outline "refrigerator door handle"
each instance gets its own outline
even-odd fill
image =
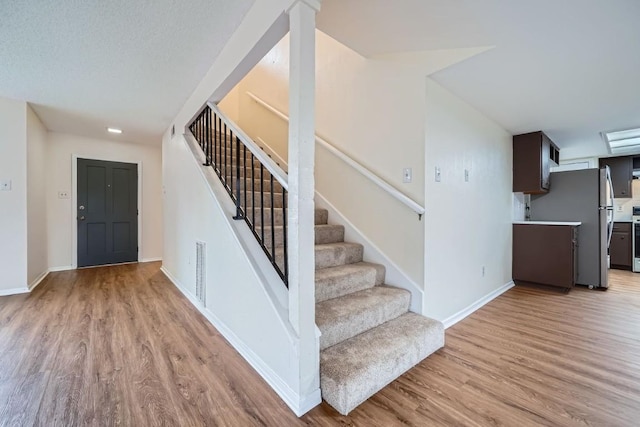
[[[609,166],[606,166],[606,177],[610,192],[609,193],[609,199],[607,205],[613,207],[614,205],[614,190]]]

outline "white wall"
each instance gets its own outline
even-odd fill
[[[424,69],[413,67],[399,62],[367,59],[318,30],[316,36],[316,133],[355,159],[420,204],[424,202]],[[317,146],[315,171],[316,189],[377,247],[403,270],[415,282],[421,285],[423,277],[424,224],[413,211],[390,196],[322,147]],[[262,139],[287,161],[287,124],[251,99],[245,92],[250,91],[277,109],[288,114],[289,39],[287,35],[274,47],[238,85],[240,100],[239,125],[255,140]],[[413,183],[402,183],[402,170],[405,166],[413,169]]]
[[[58,198],[58,192],[66,190],[70,194],[76,191],[72,183],[72,155],[84,158],[134,163],[141,162],[142,202],[140,209],[142,221],[139,261],[162,259],[163,246],[162,181],[162,152],[160,146],[116,142],[89,138],[54,132],[49,132],[48,137],[48,167],[47,198],[48,216],[47,220],[49,264],[49,268],[71,268],[73,261],[73,228],[77,225],[72,216],[72,198]]]
[[[34,111],[28,106],[26,111],[27,139],[27,235],[28,252],[27,259],[28,264],[27,275],[27,282],[31,289],[41,277],[48,272],[48,260],[47,251],[48,247],[47,226],[46,184],[48,179],[47,172],[48,165],[47,160],[47,131]]]
[[[513,196],[512,191],[512,138],[509,133],[432,80],[427,78],[426,140],[425,221],[425,300],[426,314],[440,320],[448,320],[511,282],[511,253]],[[435,167],[441,169],[441,182],[435,182]],[[465,182],[464,169],[469,169],[469,181]]]
[[[0,191],[0,296],[4,293],[14,293],[10,290],[24,290],[27,285],[27,177],[26,106],[25,102],[0,98],[0,181],[11,180],[11,191]]]

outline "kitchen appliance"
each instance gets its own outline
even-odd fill
[[[632,263],[632,272],[640,272],[640,206],[634,206],[632,213],[632,254],[633,258]]]
[[[531,196],[529,214],[532,221],[578,221],[582,223],[578,228],[577,250],[578,254],[578,271],[576,283],[591,287],[608,288],[608,250],[613,228],[613,188],[609,167],[598,169],[594,168],[570,171],[554,172],[550,174],[550,188],[548,193]],[[640,259],[637,264],[640,268]]]

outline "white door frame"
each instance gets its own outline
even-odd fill
[[[75,153],[72,156],[72,174],[71,201],[72,205],[71,210],[72,237],[71,242],[72,258],[72,269],[78,269],[77,254],[77,166],[77,162],[80,158],[84,159],[135,164],[137,165],[137,180],[138,192],[137,196],[138,214],[137,218],[138,226],[138,250],[137,259],[140,263],[142,250],[142,220],[143,216],[142,203],[142,160],[132,160],[129,158],[112,155],[105,156],[92,154],[90,155],[83,155]]]

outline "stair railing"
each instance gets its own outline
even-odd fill
[[[288,193],[288,175],[279,167],[234,123],[223,114],[216,105],[209,102],[204,105],[187,127],[187,131],[191,133],[202,149],[205,159],[204,166],[211,166],[235,204],[234,220],[244,220],[250,229],[283,282],[288,287],[287,217],[286,212]],[[282,209],[282,226],[276,226],[278,204]],[[276,231],[281,227],[281,233]]]

